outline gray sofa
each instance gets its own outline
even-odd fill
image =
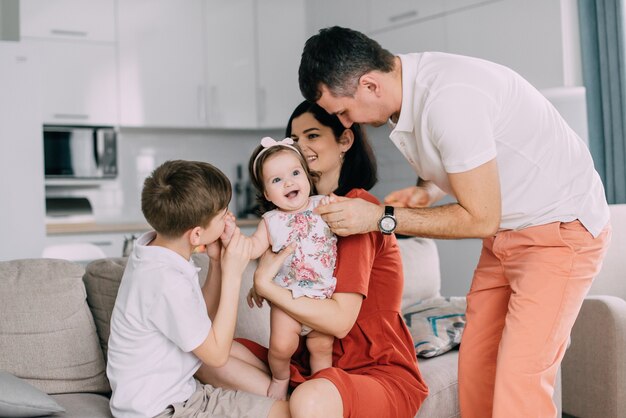
[[[95,260],[87,266],[86,271],[79,265],[64,260],[38,259],[0,262],[0,333],[0,370],[10,373],[50,396],[66,410],[53,416],[94,418],[111,416],[108,407],[108,396],[110,389],[105,373],[106,346],[109,330],[109,319],[126,259],[120,258]],[[412,238],[399,241],[404,263],[405,283],[403,307],[419,301],[439,296],[440,280],[437,248],[432,240]],[[439,356],[419,360],[420,368],[431,393],[416,417],[459,417],[457,389],[457,365],[458,351],[453,350]],[[245,273],[236,334],[267,345],[269,332],[268,309],[249,309],[244,300],[245,294],[251,283],[254,264],[250,263]],[[199,264],[206,268],[207,262],[206,256],[194,256]],[[560,382],[554,397],[560,406]],[[0,394],[0,411],[3,406]]]
[[[599,275],[595,280],[572,330],[571,343],[562,365],[563,411],[567,416],[583,418],[626,418],[626,204],[610,205],[613,232],[612,240]]]

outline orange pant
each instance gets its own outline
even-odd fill
[[[557,222],[516,231],[503,231],[492,237],[484,239],[482,251],[467,298],[467,322],[461,342],[459,364],[459,395],[462,418],[515,417],[531,418],[540,417],[556,417],[557,411],[552,399],[557,371],[565,352],[571,330],[586,294],[599,270],[610,239],[610,225],[596,239],[577,221],[566,223]]]

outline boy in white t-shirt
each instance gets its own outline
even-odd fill
[[[128,261],[120,286],[111,320],[111,333],[109,338],[107,374],[112,387],[111,410],[115,417],[179,417],[190,416],[251,417],[282,416],[287,405],[262,396],[203,385],[193,377],[201,367],[216,368],[223,366],[228,360],[234,334],[242,273],[250,259],[251,241],[240,233],[227,206],[231,198],[231,184],[223,173],[208,163],[178,160],[165,162],[146,179],[142,193],[142,210],[146,219],[155,230],[139,238]],[[198,268],[194,265],[191,254],[198,246],[205,246],[211,262],[204,287],[199,287]]]

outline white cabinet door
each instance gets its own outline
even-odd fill
[[[40,93],[38,81],[38,72],[40,65],[35,54],[23,45],[15,42],[0,42],[0,127],[0,261],[21,258],[35,258],[41,256],[45,235],[45,204],[44,189],[42,124],[40,110]]]
[[[292,111],[303,99],[299,89],[298,80],[298,71],[302,49],[305,41],[305,12],[303,0],[258,0],[257,22],[258,33],[257,37],[258,61],[258,115],[259,127],[266,128],[284,128]]]
[[[124,126],[174,127],[194,128],[207,126],[206,109],[204,20],[204,0],[190,0],[183,2],[175,0],[123,0],[118,3],[118,37],[120,92],[120,123]]]
[[[256,35],[255,0],[208,0],[206,15],[207,48],[208,100],[207,107],[209,126],[219,128],[254,128],[258,127],[257,114],[257,96],[256,51],[254,39]]]
[[[446,0],[396,0],[392,1],[384,0],[370,0],[370,32],[374,33],[397,26],[406,24],[417,21],[442,15],[446,10]]]
[[[56,246],[68,244],[90,244],[100,248],[106,257],[121,257],[123,252],[123,246],[125,238],[133,234],[129,232],[128,234],[120,233],[77,234],[63,234],[47,235],[45,240],[46,248]],[[80,260],[75,261],[86,262],[93,261],[90,259]],[[68,257],[72,255],[68,253]],[[56,257],[63,257],[61,255]],[[57,253],[59,250],[55,250]]]
[[[24,42],[36,48],[40,57],[43,95],[43,114],[44,124],[115,125],[118,123],[118,116],[116,52],[114,44],[58,41],[29,40]]]
[[[564,50],[560,2],[537,0],[527,1],[501,0],[458,11],[446,16],[448,52],[473,56],[497,62],[517,71],[537,88],[547,88],[564,85]]]
[[[397,27],[379,33],[371,34],[371,37],[381,44],[382,47],[395,54],[429,51],[446,51],[447,46],[445,17],[439,17],[434,19]]]
[[[20,15],[21,37],[27,37],[101,41],[115,42],[115,0],[20,0]]]
[[[307,20],[306,24],[307,30],[306,36],[307,38],[317,33],[320,29],[333,26],[340,26],[350,28],[365,33],[370,32],[370,15],[369,0],[316,0],[314,1],[306,1],[306,14]]]

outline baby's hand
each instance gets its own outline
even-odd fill
[[[261,308],[263,303],[265,299],[257,294],[253,285],[250,289],[247,296],[247,302],[249,307],[252,308],[254,307],[253,300],[255,304],[256,303],[257,307]]]

